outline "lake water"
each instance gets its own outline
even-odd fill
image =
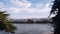
[[[12,24],[17,27],[17,31],[16,29],[15,34],[50,34],[53,29],[54,29],[51,24]],[[0,34],[8,34],[5,32],[1,32]],[[11,34],[11,33],[10,32],[10,34]]]

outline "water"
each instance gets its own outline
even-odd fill
[[[53,29],[53,27],[49,24],[12,24],[17,27],[17,30],[15,31],[16,33],[14,34],[50,34]],[[4,33],[8,34],[5,32],[1,32],[1,34],[6,34]],[[10,32],[10,34],[11,34],[11,33]]]

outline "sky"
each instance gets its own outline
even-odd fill
[[[6,11],[7,11],[8,14],[10,14],[9,18],[17,19],[21,19],[34,18],[43,18],[48,17],[49,14],[51,9],[51,5],[53,4],[52,1],[54,0],[0,0],[0,6],[1,10]]]

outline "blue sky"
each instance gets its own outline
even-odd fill
[[[49,13],[51,9],[51,4],[53,3],[50,3],[54,0],[0,0],[0,6],[1,10],[3,10],[8,11],[6,12],[10,14],[9,18],[18,19],[19,19],[22,18],[20,19],[27,18],[43,18],[48,17]]]

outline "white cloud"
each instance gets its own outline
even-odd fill
[[[13,7],[9,7],[4,9],[7,11],[9,11],[14,13],[18,13],[22,10],[19,8]]]
[[[23,19],[34,18],[46,18],[48,16],[21,16],[23,17],[19,16],[10,16],[10,18],[15,19],[20,19],[18,18]]]
[[[32,18],[36,17],[34,18],[44,17],[48,16],[50,11],[50,3],[45,4],[45,5],[41,3],[40,4],[36,4],[36,7],[34,8],[30,6],[33,4],[28,1],[24,0],[21,1],[19,0],[10,0],[10,2],[14,5],[15,5],[14,7],[13,7],[9,6],[10,7],[4,7],[7,6],[5,4],[0,2],[1,7],[0,5],[1,8],[3,5],[4,8],[1,9],[8,11],[6,12],[11,12],[11,16],[9,17],[14,18]],[[20,16],[16,16],[14,15],[13,17],[12,13],[17,14],[21,13],[20,14],[22,13],[27,14],[25,13],[30,13],[31,15],[31,13],[36,15],[36,16],[30,16],[32,15],[28,16],[27,15],[23,16],[25,15],[22,16],[18,15]],[[38,17],[35,13],[40,13],[40,17],[39,15]],[[19,7],[16,7],[15,6],[17,6]],[[17,8],[20,7],[22,8]],[[42,15],[42,16],[41,17],[41,15]]]
[[[47,7],[41,9],[37,8],[21,8],[11,7],[7,7],[9,8],[4,8],[4,10],[13,12],[14,13],[22,13],[20,12],[24,13],[22,12],[29,13],[47,13],[51,10],[49,9],[51,8]]]
[[[22,0],[11,0],[10,2],[16,6],[24,8],[27,8],[31,6],[31,3],[28,1],[24,0],[20,1]]]
[[[47,15],[49,15],[50,8],[48,6],[45,6],[45,8],[39,9],[39,8],[16,8],[16,7],[3,8],[6,10],[12,12],[12,13],[16,13],[19,14],[19,13],[39,13],[42,14],[40,16],[27,16],[27,15],[23,17],[23,16],[20,17],[20,16],[11,16],[13,18],[15,17],[15,18],[33,18],[34,17],[37,18],[37,17],[43,17],[43,16],[46,17]],[[44,16],[46,14],[46,16]],[[43,14],[43,15],[42,15]],[[42,15],[42,16],[41,16]]]

